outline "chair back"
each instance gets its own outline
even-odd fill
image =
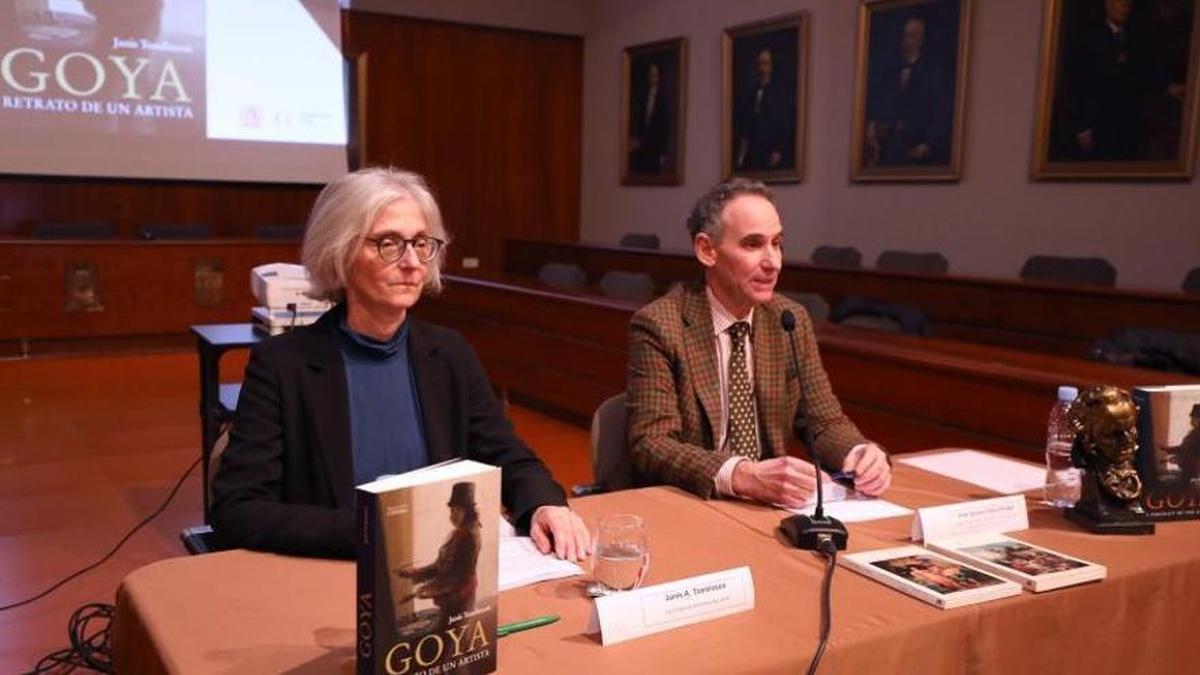
[[[822,323],[828,320],[830,313],[830,306],[823,296],[817,293],[811,293],[791,291],[784,291],[782,294],[803,306],[814,324]]]
[[[846,296],[831,313],[831,321],[838,324],[886,332],[925,336],[933,334],[932,326],[927,314],[920,307],[858,296]]]
[[[593,416],[591,426],[591,449],[594,484],[604,491],[610,491],[630,488],[633,484],[632,467],[626,447],[626,394],[623,392],[606,400],[598,407]]]
[[[660,239],[657,234],[637,233],[626,233],[619,241],[619,246],[626,248],[636,248],[654,250],[660,249]]]
[[[943,254],[935,252],[913,252],[898,250],[885,250],[879,256],[876,263],[876,268],[882,271],[943,276],[948,273],[948,261]]]
[[[1183,282],[1181,288],[1185,293],[1200,294],[1200,265],[1190,270],[1185,277]]]
[[[140,228],[140,238],[148,240],[185,240],[208,239],[213,237],[212,227],[203,223],[147,223]]]
[[[1117,269],[1105,259],[1096,257],[1071,257],[1040,255],[1035,255],[1026,260],[1020,272],[1020,278],[1025,281],[1038,281],[1086,284],[1110,287],[1116,286]]]
[[[557,288],[573,290],[580,290],[586,283],[586,274],[580,265],[557,262],[547,262],[539,269],[538,278],[543,284]]]
[[[52,240],[72,240],[76,239],[93,240],[113,239],[116,235],[114,224],[107,222],[46,222],[34,225],[30,231],[30,236],[35,239]]]
[[[645,273],[638,273],[619,270],[613,270],[604,274],[599,285],[604,294],[611,297],[636,301],[647,301],[654,297],[655,289],[653,278]]]
[[[862,268],[862,254],[854,247],[839,247],[823,245],[818,247],[812,252],[811,260],[814,265],[829,267],[850,268]]]
[[[304,225],[294,224],[261,224],[254,227],[253,234],[254,239],[288,241],[299,241],[303,239],[304,229]]]

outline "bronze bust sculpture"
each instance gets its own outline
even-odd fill
[[[1069,423],[1076,434],[1072,455],[1073,463],[1084,470],[1081,498],[1077,505],[1067,510],[1067,517],[1095,532],[1134,534],[1153,533],[1154,525],[1146,517],[1138,502],[1142,489],[1142,482],[1133,464],[1138,448],[1137,420],[1139,411],[1127,390],[1108,385],[1098,385],[1083,390],[1068,412]]]

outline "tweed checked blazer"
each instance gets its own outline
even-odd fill
[[[706,498],[714,496],[714,476],[732,453],[714,447],[718,435],[713,427],[720,414],[720,383],[711,308],[703,285],[679,286],[638,311],[631,321],[627,402],[627,441],[636,478],[642,484],[668,483]],[[752,339],[754,383],[762,458],[786,455],[788,441],[804,426],[812,436],[812,450],[826,467],[840,468],[846,454],[855,445],[868,442],[840,408],[821,363],[811,322],[802,306],[779,294],[753,310]],[[780,325],[780,314],[787,309],[795,315],[799,373],[792,367],[788,337]]]

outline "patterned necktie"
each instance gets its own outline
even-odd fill
[[[751,326],[745,321],[733,324],[728,330],[731,340],[731,356],[729,366],[729,420],[727,446],[731,453],[747,457],[752,460],[758,460],[761,455],[756,436],[757,415],[755,401],[747,367],[746,350],[746,340]]]

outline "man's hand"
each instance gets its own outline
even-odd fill
[[[843,471],[854,472],[855,490],[870,496],[877,496],[883,493],[890,485],[891,473],[886,454],[879,446],[873,443],[868,443],[853,450],[847,455],[843,463]]]
[[[765,503],[786,506],[802,506],[816,488],[815,468],[811,463],[792,456],[783,456],[755,462],[749,461],[740,461],[734,470],[731,482],[734,493],[739,497]]]
[[[921,143],[909,149],[907,154],[910,159],[917,161],[926,159],[931,156],[931,147],[926,143]]]
[[[546,505],[536,509],[531,520],[530,533],[532,540],[538,549],[544,554],[552,552],[561,559],[577,562],[585,559],[591,554],[591,537],[587,527],[579,516],[566,507]]]
[[[1094,144],[1094,134],[1092,129],[1088,129],[1076,134],[1078,146],[1082,154],[1087,155],[1091,154]]]

